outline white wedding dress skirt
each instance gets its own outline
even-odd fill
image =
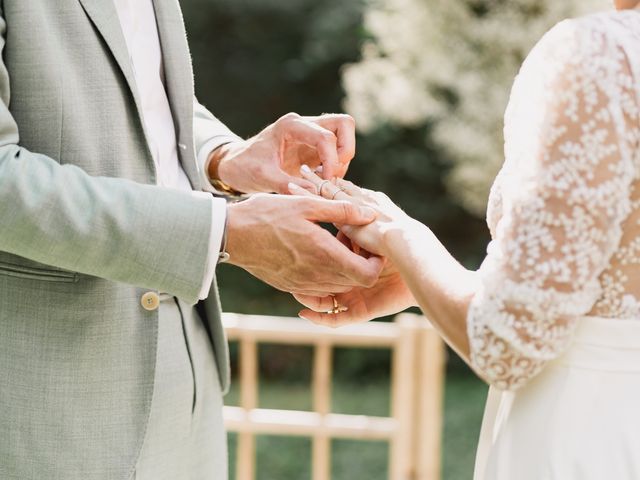
[[[547,365],[541,373],[521,389],[514,392],[502,392],[492,387],[487,401],[476,461],[475,480],[640,480],[640,319],[627,320],[586,317],[580,320],[574,343],[564,355]]]

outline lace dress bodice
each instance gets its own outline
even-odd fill
[[[565,352],[580,317],[590,315],[603,317],[640,319],[640,10],[601,13],[561,23],[548,32],[528,56],[515,82],[505,116],[505,163],[492,188],[487,217],[492,236],[487,256],[478,273],[481,287],[469,306],[468,323],[472,365],[481,376],[500,389],[517,389],[538,373],[546,363]]]

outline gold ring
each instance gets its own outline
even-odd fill
[[[335,308],[326,312],[326,314],[335,315],[346,312],[349,310],[348,307],[343,306],[339,306]]]
[[[331,183],[331,181],[329,180],[326,180],[322,181],[318,188],[318,194],[319,196],[323,196],[322,194],[322,190],[327,183]]]
[[[326,314],[335,315],[342,313],[343,313],[349,310],[348,307],[343,306],[339,305],[339,304],[335,296],[332,296],[333,304],[333,309],[326,311]]]

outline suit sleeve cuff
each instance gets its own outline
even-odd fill
[[[198,299],[203,300],[207,298],[214,279],[223,237],[226,217],[226,207],[227,201],[223,198],[217,198],[205,192],[198,192],[194,191],[192,194],[206,196],[212,203],[212,218],[209,239],[208,255],[206,261],[205,267],[205,272]]]

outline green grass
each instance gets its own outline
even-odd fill
[[[470,373],[455,371],[447,375],[445,390],[445,413],[443,435],[443,480],[471,480],[475,451],[487,387]],[[257,440],[257,480],[301,480],[310,479],[311,441],[305,438],[262,436]],[[388,445],[384,442],[373,442],[334,440],[332,446],[332,480],[387,480]],[[374,380],[358,384],[334,379],[333,412],[385,416],[389,414],[390,402],[388,381]],[[260,387],[260,408],[294,409],[305,410],[310,408],[310,389],[307,383],[263,382]],[[230,433],[230,478],[234,480],[236,435]],[[237,383],[225,400],[228,405],[237,405],[238,394]]]

